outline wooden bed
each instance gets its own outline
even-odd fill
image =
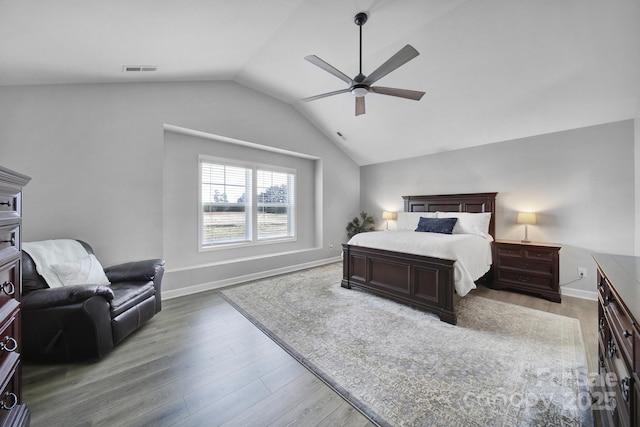
[[[343,275],[341,286],[347,288],[355,287],[362,288],[379,295],[437,314],[441,320],[456,325],[454,275],[454,261],[352,245],[343,244]],[[495,198],[497,193],[475,193],[431,196],[404,196],[404,212],[470,212],[475,213],[492,212],[488,233],[495,237]]]

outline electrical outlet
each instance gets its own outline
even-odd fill
[[[587,276],[587,269],[585,268],[579,267],[578,270],[578,276],[580,279],[588,277]]]
[[[331,244],[330,242],[329,247],[331,250],[334,246],[334,244],[332,243]]]

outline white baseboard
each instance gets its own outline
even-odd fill
[[[286,273],[297,271],[341,261],[341,256],[309,262],[261,272],[240,276],[225,279],[191,286],[179,289],[162,291],[162,300],[166,300],[221,288],[250,281],[262,279]]]
[[[596,301],[598,300],[598,295],[596,291],[590,291],[580,290],[562,287],[561,292],[562,296],[569,296],[584,299]]]

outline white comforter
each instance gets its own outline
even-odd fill
[[[489,270],[492,263],[491,246],[491,241],[480,236],[469,234],[444,234],[398,230],[400,231],[376,231],[357,234],[350,239],[348,244],[353,245],[414,254],[455,261],[454,266],[454,283],[456,291],[460,296],[464,296],[472,289],[476,288],[474,281],[480,278]]]

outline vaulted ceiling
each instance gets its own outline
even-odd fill
[[[291,104],[358,163],[364,165],[626,119],[640,117],[640,0],[201,0],[61,0],[0,0],[0,85],[18,85],[150,81],[233,80]],[[348,93],[305,103],[299,99],[347,87],[344,82],[303,60],[313,53],[353,78],[358,72],[358,29],[352,18],[363,10],[370,16],[363,30],[363,73],[368,74],[408,43],[418,50],[420,55],[379,81],[379,85],[427,92],[419,102],[371,93],[366,96],[366,115],[355,117],[354,97]],[[158,65],[155,72],[121,72],[124,65]]]

